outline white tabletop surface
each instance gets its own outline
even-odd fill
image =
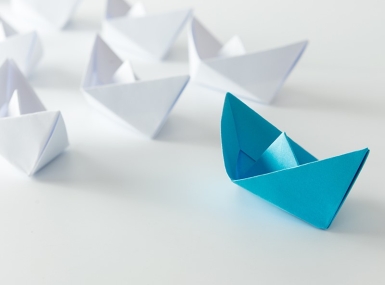
[[[311,42],[301,61],[271,106],[245,102],[319,158],[324,158],[366,147],[372,149],[367,162],[348,198],[329,230],[325,231],[316,229],[233,184],[227,176],[223,164],[219,132],[219,123],[225,95],[192,84],[188,86],[157,139],[152,141],[134,134],[106,119],[87,104],[79,88],[102,13],[103,1],[85,0],[80,6],[72,22],[63,32],[42,35],[46,55],[29,80],[48,110],[61,110],[66,123],[71,145],[68,150],[31,178],[0,159],[0,284],[36,285],[99,284],[158,284],[166,285],[195,284],[385,284],[385,191],[384,187],[385,135],[385,68],[383,18],[384,5],[378,1],[364,1],[365,5],[349,3],[354,1],[318,1],[323,4],[308,4],[315,1],[261,1],[261,7],[251,1],[146,1],[148,10],[155,12],[193,6],[197,15],[223,41],[238,32],[245,40],[248,51],[309,38]],[[188,73],[186,33],[184,32],[164,63],[133,62],[134,67],[141,78],[153,78]]]

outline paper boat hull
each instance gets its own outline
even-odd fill
[[[350,191],[364,164],[369,153],[368,148],[358,151],[331,158],[276,172],[269,174],[238,180],[233,180],[233,182],[288,212],[320,229],[328,229]]]
[[[180,96],[183,92],[189,80],[189,76],[174,76],[155,80],[141,81],[125,84],[115,84],[89,88],[85,88],[84,91],[89,102],[100,111],[121,124],[129,125],[130,129],[135,129],[149,138],[155,138],[166,121],[170,113]]]
[[[135,17],[126,16],[105,20],[103,24],[102,36],[121,53],[125,50],[128,57],[137,57],[144,59],[162,60],[166,57],[172,45],[175,41],[189,18],[191,14],[191,10],[184,10],[169,12],[164,14]]]
[[[265,104],[269,104],[274,99],[303,54],[307,46],[307,42],[306,41],[266,51],[236,56],[203,60],[198,64],[193,76],[195,82],[212,89],[221,91],[225,93],[229,92],[239,97]]]
[[[0,130],[3,135],[0,139],[0,154],[12,164],[29,175],[34,174],[50,162],[64,150],[69,144],[65,124],[60,112],[58,111],[43,111],[16,117],[4,118],[0,119]]]

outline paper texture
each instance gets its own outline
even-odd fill
[[[65,125],[62,117],[60,111],[46,111],[39,99],[15,63],[11,60],[6,60],[0,69],[0,154],[11,163],[29,175],[33,175],[35,173],[51,161],[69,145]]]
[[[108,0],[107,5],[105,19],[102,26],[102,35],[108,44],[120,53],[128,57],[133,57],[143,59],[161,60],[166,57],[171,47],[192,14],[192,10],[173,11],[159,14],[149,15],[146,12],[142,3],[138,3],[132,6],[123,0]]]
[[[238,37],[234,37],[223,46],[195,17],[191,22],[189,29],[188,38],[190,69],[190,73],[192,78],[195,82],[210,88],[226,92],[230,92],[236,96],[266,104],[271,102],[274,98],[302,55],[307,45],[307,41],[301,42],[283,47],[260,52],[246,53],[243,45],[241,41]]]
[[[0,18],[0,64],[3,64],[6,59],[10,58],[14,60],[21,70],[26,76],[30,75],[37,65],[41,59],[43,54],[43,49],[39,38],[36,33],[37,32],[32,32],[24,34],[18,34],[16,30],[8,24],[5,20]]]
[[[11,0],[11,8],[15,21],[21,22],[21,26],[27,24],[35,30],[42,32],[52,31],[61,29],[66,26],[80,1],[81,0]]]
[[[174,105],[183,91],[189,80],[189,76],[177,76],[154,80],[141,81],[135,75],[129,62],[121,60],[101,38],[97,35],[87,70],[83,80],[82,89],[88,100],[92,105],[116,121],[138,131],[148,137],[153,138],[157,135],[166,120]]]
[[[299,145],[244,104],[239,99],[228,93],[225,101],[221,124],[222,147],[226,171],[233,182],[318,228],[325,229],[329,227],[350,191],[364,164],[369,153],[368,149],[360,150],[322,160],[318,160]]]

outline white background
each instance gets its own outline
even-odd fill
[[[172,9],[193,7],[198,18],[224,42],[234,34],[240,35],[249,51],[268,48],[308,38],[311,44],[271,107],[245,102],[319,158],[324,158],[366,147],[371,149],[367,163],[339,214],[328,231],[318,230],[291,216],[231,183],[224,170],[219,135],[219,125],[224,95],[190,84],[178,103],[158,138],[152,142],[115,125],[87,105],[79,89],[80,83],[103,12],[104,1],[84,0],[67,29],[62,32],[42,36],[46,55],[29,80],[47,108],[62,111],[67,127],[71,144],[69,149],[31,179],[0,158],[0,284],[64,284],[222,284],[385,284],[385,191],[383,182],[385,154],[385,79],[385,3],[380,0],[355,1],[335,0],[314,1],[304,0],[235,1],[213,0],[184,1],[170,0],[146,0],[148,12],[160,12]],[[187,41],[185,31],[164,63],[133,62],[137,72],[143,79],[188,73]]]

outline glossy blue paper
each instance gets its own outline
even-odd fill
[[[318,228],[325,229],[329,227],[342,205],[360,172],[369,153],[368,148],[322,160],[318,160],[299,145],[231,94],[229,92],[226,97],[222,116],[221,127],[222,144],[225,167],[229,176],[233,182]]]

